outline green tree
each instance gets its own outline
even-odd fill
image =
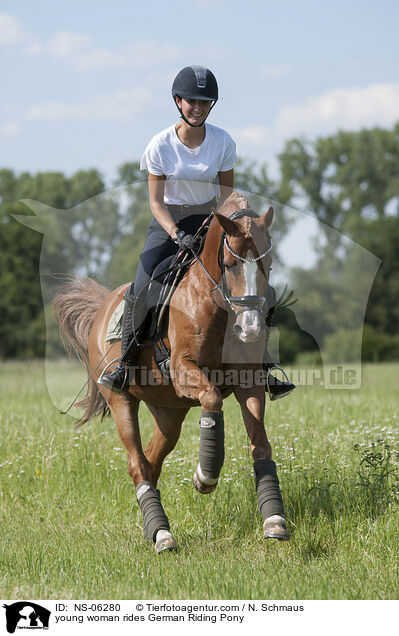
[[[318,261],[312,271],[296,271],[296,279],[307,299],[307,313],[315,316],[316,328],[323,332],[323,336],[332,335],[332,325],[317,326],[318,308],[335,299],[335,306],[343,327],[354,328],[349,318],[353,297],[358,292],[359,278],[353,275],[356,270],[361,278],[361,262],[353,270],[345,265],[349,255],[345,237],[350,237],[382,260],[369,300],[365,321],[379,333],[396,334],[399,330],[399,313],[396,300],[399,289],[399,218],[399,123],[390,130],[377,128],[355,132],[343,132],[311,142],[303,139],[290,140],[279,157],[282,175],[279,190],[279,198],[294,206],[311,211],[321,223],[317,245]],[[325,278],[326,266],[336,273],[336,282],[327,283]],[[330,348],[337,341],[329,337]]]
[[[40,276],[46,281],[47,289],[56,283],[49,277],[56,272],[74,273],[89,263],[94,268],[102,263],[102,255],[110,237],[104,231],[110,216],[110,204],[104,205],[102,227],[94,223],[95,229],[85,233],[85,227],[91,228],[101,206],[90,203],[83,209],[73,208],[78,203],[103,191],[104,185],[100,175],[96,170],[80,171],[68,178],[61,173],[15,174],[10,169],[2,169],[0,173],[0,295],[0,357],[36,357],[44,354],[45,335]],[[29,216],[29,207],[20,201],[30,198],[41,212],[40,217]],[[46,252],[42,254],[43,235],[48,239]],[[24,215],[24,224],[18,223],[13,215]],[[72,208],[69,218],[65,211]],[[38,229],[35,233],[29,228]]]
[[[12,196],[11,190],[7,190],[2,180],[2,201],[0,208],[0,357],[5,358],[42,356],[44,352],[44,317],[39,275],[39,261],[42,242],[42,237],[17,223],[10,215],[17,210],[24,211],[24,206],[8,202],[7,198]]]
[[[328,226],[355,237],[360,221],[367,222],[371,219],[387,217],[393,211],[398,214],[399,180],[398,162],[399,158],[399,122],[391,131],[378,128],[356,132],[340,132],[335,135],[318,139],[314,142],[298,139],[294,139],[287,142],[283,152],[279,156],[282,177],[279,190],[281,197],[287,202],[293,203],[297,200],[305,207],[313,212],[317,218]]]

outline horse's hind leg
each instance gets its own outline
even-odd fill
[[[109,404],[112,412],[117,430],[121,440],[125,446],[128,453],[128,471],[136,487],[142,481],[152,481],[152,468],[145,456],[143,451],[139,427],[138,418],[139,400],[129,394],[112,394]]]
[[[155,543],[156,552],[169,549],[176,549],[176,544],[169,532],[169,523],[161,503],[159,494],[156,490],[152,466],[143,451],[138,421],[139,400],[129,395],[113,395],[109,403],[119,435],[128,452],[128,469],[136,488],[137,499],[143,515],[144,535]]]

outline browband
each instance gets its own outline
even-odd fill
[[[234,220],[242,218],[245,216],[249,216],[251,218],[259,218],[259,216],[254,210],[250,209],[244,209],[246,208],[242,209],[239,209],[234,212],[228,217],[230,220]]]

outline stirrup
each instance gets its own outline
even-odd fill
[[[103,385],[102,381],[103,375],[107,375],[107,371],[110,366],[116,363],[121,364],[121,358],[117,358],[108,363],[101,373],[98,379],[97,378],[97,383],[101,386],[103,386],[109,390],[112,390],[104,383]],[[125,373],[123,382],[122,386],[122,390],[111,389],[116,393],[121,393],[126,385],[126,383],[129,377],[129,367],[125,365],[124,364]]]
[[[269,382],[269,375],[273,369],[277,369],[282,372],[285,378],[287,383],[292,384],[289,378],[283,368],[281,368],[278,364],[274,363],[267,363],[266,387],[270,400],[273,401],[279,399],[289,394],[293,389],[290,389],[287,391],[278,395],[273,395],[271,392]]]
[[[110,366],[116,363],[118,363],[118,366],[121,359],[119,358],[115,358],[107,364],[101,373],[98,379],[99,380],[104,376],[102,375],[106,375],[106,372]]]

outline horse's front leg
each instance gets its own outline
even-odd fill
[[[240,405],[244,422],[251,444],[251,451],[254,462],[255,480],[258,504],[263,520],[264,537],[285,540],[289,538],[286,526],[284,508],[277,475],[276,465],[272,458],[271,446],[268,440],[264,425],[265,401],[264,385],[245,388],[238,385],[234,391]]]
[[[199,462],[193,476],[194,486],[200,494],[208,494],[216,488],[224,460],[224,421],[222,408],[223,402],[220,390],[210,381],[196,362],[187,356],[181,356],[173,360],[173,368],[174,384],[177,395],[197,399],[203,408],[200,419],[200,439]]]

